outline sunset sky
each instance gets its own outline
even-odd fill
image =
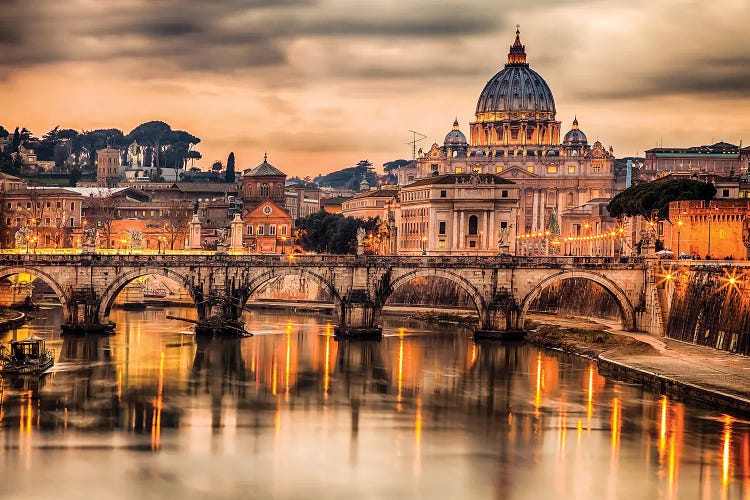
[[[551,87],[564,134],[576,114],[589,139],[613,145],[617,156],[641,155],[654,145],[685,146],[721,141],[750,143],[750,3],[746,0],[527,0],[211,0],[2,0],[0,10],[0,123],[10,130],[22,124],[39,136],[56,125],[74,129],[119,128],[126,133],[141,122],[158,119],[201,137],[202,167],[235,151],[239,169],[258,165],[267,149],[270,162],[291,175],[317,175],[367,159],[376,164],[411,156],[409,128],[429,136],[420,146],[441,142],[457,116],[466,135],[478,97],[487,80],[502,68],[518,22],[531,68],[540,73]]]

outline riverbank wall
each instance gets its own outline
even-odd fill
[[[606,354],[599,355],[596,359],[600,374],[625,382],[638,384],[649,390],[658,394],[671,396],[680,401],[687,402],[705,409],[714,410],[724,410],[746,416],[750,416],[750,399],[734,394],[729,394],[719,390],[698,385],[679,380],[675,378],[629,365],[624,362],[609,359]]]

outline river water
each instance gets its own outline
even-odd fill
[[[198,342],[181,323],[164,319],[166,314],[191,315],[189,309],[171,308],[111,312],[117,324],[115,336],[89,339],[60,338],[60,308],[48,308],[34,313],[37,317],[29,326],[3,335],[3,340],[35,334],[44,336],[55,353],[56,365],[42,380],[4,379],[0,388],[0,462],[3,471],[0,492],[4,497],[255,498],[735,498],[750,497],[750,424],[719,412],[705,411],[599,375],[591,361],[522,344],[473,343],[469,331],[394,320],[385,322],[385,338],[379,342],[336,342],[326,317],[254,312],[246,315],[248,329],[257,335],[248,339]]]

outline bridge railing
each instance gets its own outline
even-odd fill
[[[5,263],[22,262],[55,263],[59,264],[79,262],[85,262],[98,265],[115,264],[122,265],[205,264],[224,265],[325,267],[338,266],[367,266],[383,268],[393,267],[468,268],[536,268],[596,267],[601,268],[643,267],[647,261],[643,258],[547,256],[457,256],[453,257],[431,256],[391,256],[369,255],[365,256],[314,254],[222,254],[212,251],[171,251],[159,253],[154,251],[144,251],[106,250],[91,254],[85,254],[70,252],[0,252],[0,261]]]

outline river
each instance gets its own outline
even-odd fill
[[[252,498],[738,498],[750,496],[750,423],[720,413],[702,410],[599,375],[593,361],[522,344],[473,343],[469,330],[387,319],[381,342],[336,342],[328,318],[263,312],[246,313],[247,327],[256,335],[248,339],[198,342],[183,324],[165,319],[166,314],[195,314],[184,308],[150,308],[145,311],[112,310],[117,333],[110,337],[81,339],[59,337],[60,308],[51,307],[35,312],[36,319],[21,329],[3,334],[3,340],[35,334],[45,336],[57,363],[43,379],[4,379],[0,388],[0,460],[3,472],[0,495],[7,497]]]

